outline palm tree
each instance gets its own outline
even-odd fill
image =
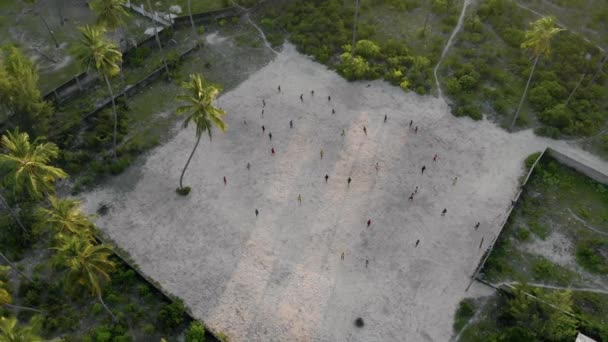
[[[36,341],[40,341],[44,340],[38,335],[42,324],[42,317],[38,315],[35,315],[26,326],[19,326],[16,317],[0,317],[0,342],[15,342]]]
[[[1,183],[7,187],[12,187],[15,195],[25,193],[35,199],[39,199],[48,193],[54,193],[53,182],[58,179],[62,179],[68,176],[62,169],[47,165],[51,160],[57,157],[59,150],[55,144],[51,143],[39,143],[36,141],[32,144],[27,133],[20,133],[17,129],[14,133],[8,132],[0,139],[1,145],[9,152],[6,154],[0,154],[0,168],[4,168],[8,171]]]
[[[86,236],[90,236],[94,231],[94,226],[87,215],[83,214],[80,208],[80,204],[78,201],[69,199],[61,199],[51,196],[49,198],[50,208],[38,208],[38,222],[37,227],[44,229],[48,227],[52,229],[57,234],[62,234]]]
[[[125,24],[125,19],[129,17],[130,15],[124,6],[127,2],[124,0],[91,0],[89,4],[90,7],[97,15],[96,25],[113,30]]]
[[[520,112],[535,70],[538,62],[541,56],[549,57],[551,50],[551,39],[558,33],[563,30],[555,26],[555,18],[551,17],[544,17],[539,19],[531,24],[532,28],[531,30],[525,32],[525,40],[521,45],[521,49],[525,49],[530,52],[534,59],[533,65],[529,75],[529,77],[522,96],[510,126],[510,131],[512,131]]]
[[[212,127],[215,126],[222,131],[226,130],[227,126],[223,119],[226,114],[224,110],[214,107],[213,103],[219,94],[220,90],[217,86],[208,84],[201,74],[191,74],[189,82],[183,82],[182,87],[186,92],[176,98],[187,103],[187,104],[177,108],[177,114],[188,113],[182,127],[186,128],[192,121],[196,126],[195,132],[197,139],[193,149],[185,165],[180,177],[180,184],[176,192],[186,194],[190,191],[183,188],[183,177],[188,166],[199,144],[202,135],[206,130],[211,142],[212,136]]]
[[[93,244],[91,238],[85,238],[75,235],[69,236],[59,235],[60,246],[54,248],[57,252],[53,258],[54,263],[59,266],[66,267],[68,271],[65,279],[67,288],[74,290],[83,287],[88,289],[92,295],[96,296],[100,302],[113,319],[117,319],[102,299],[102,284],[110,280],[109,273],[115,269],[115,265],[109,258],[113,252],[111,246],[104,244]]]
[[[41,311],[36,309],[15,305],[13,305],[13,299],[10,293],[7,288],[7,284],[4,281],[0,280],[0,305],[11,309],[26,310],[41,313]],[[14,266],[11,265],[11,267],[7,266],[0,266],[0,278],[7,278],[7,274],[9,269]],[[22,273],[16,269],[20,274]],[[26,277],[28,280],[30,279]]]
[[[353,33],[352,43],[351,56],[354,57],[356,41],[356,37],[358,22],[358,16],[359,12],[360,4],[359,0],[355,0],[355,12],[354,16]]]
[[[154,19],[152,19],[153,28],[157,44],[161,53],[161,56],[165,71],[165,72],[168,76],[169,72],[168,67],[165,56],[159,36],[157,28],[157,23],[156,19]],[[153,9],[151,5],[150,0],[147,0],[148,6],[150,10],[150,16],[154,15],[154,18],[158,17],[157,16],[157,13]]]
[[[112,104],[114,119],[113,142],[113,147],[112,151],[113,157],[116,157],[116,150],[117,128],[118,120],[116,106],[112,87],[109,81],[109,78],[116,75],[120,72],[120,65],[122,62],[122,55],[115,45],[104,37],[105,28],[87,26],[79,28],[83,35],[80,47],[77,53],[78,58],[81,64],[87,69],[93,66],[104,80],[108,88],[110,95]]]
[[[191,5],[191,0],[188,0],[187,3],[188,11],[191,25],[192,29],[193,38],[197,40],[197,44],[199,47],[200,49],[200,44],[197,37],[197,33],[195,25],[192,14]]]

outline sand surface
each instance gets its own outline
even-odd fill
[[[488,243],[495,237],[517,187],[518,177],[523,173],[522,162],[527,155],[551,145],[564,152],[575,153],[606,171],[606,164],[566,144],[537,137],[529,130],[511,135],[489,122],[452,117],[444,100],[407,93],[382,81],[350,83],[286,45],[275,59],[236,88],[220,97],[219,103],[227,112],[228,132],[215,132],[212,143],[204,136],[184,180],[193,190],[188,197],[177,196],[175,191],[182,168],[195,141],[194,128],[177,128],[174,138],[142,158],[137,165],[85,196],[85,209],[93,214],[100,202],[112,202],[111,213],[97,219],[98,226],[133,257],[142,270],[170,292],[184,299],[196,317],[205,321],[211,328],[227,333],[233,341],[448,341],[452,333],[452,317],[460,299],[485,291],[480,285],[464,291],[481,256],[480,242]],[[352,322],[360,316],[366,325],[358,329]],[[419,187],[413,201],[407,199]],[[482,224],[477,231],[473,227],[478,220]]]

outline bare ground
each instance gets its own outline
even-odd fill
[[[481,256],[480,242],[493,240],[519,183],[524,157],[549,145],[607,170],[606,163],[569,145],[536,137],[530,130],[511,135],[487,121],[475,122],[467,118],[454,118],[442,99],[406,94],[384,82],[350,83],[286,45],[275,59],[233,90],[222,96],[219,103],[228,113],[228,132],[214,134],[214,141],[203,140],[186,176],[186,183],[194,188],[187,198],[175,194],[179,173],[195,141],[193,128],[177,131],[173,139],[152,151],[143,161],[98,189],[85,195],[85,208],[92,214],[101,202],[113,202],[111,213],[98,219],[98,226],[119,245],[129,252],[140,268],[168,291],[184,299],[196,317],[205,321],[212,329],[226,332],[235,341],[447,341],[452,334],[452,316],[460,299],[488,292],[484,286],[474,286],[466,294],[464,290]],[[362,316],[366,326],[357,329],[352,322]],[[408,198],[417,185],[420,189],[411,203]],[[417,134],[408,125],[411,119],[418,128]],[[267,102],[262,119],[262,98]],[[473,227],[478,220],[482,226],[476,231]],[[254,214],[256,207],[261,212],[257,220]],[[302,205],[296,200],[301,193]]]

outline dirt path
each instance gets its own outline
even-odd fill
[[[601,235],[608,236],[608,233],[602,231],[587,224],[587,222],[578,216],[569,208],[567,208],[567,209],[573,218],[580,222],[587,228]]]
[[[442,52],[439,60],[433,71],[439,96],[441,98],[443,98],[442,90],[440,84],[438,77],[438,70],[447,53],[453,44],[453,40],[462,27],[467,7],[475,0],[464,0],[462,9],[459,18],[458,22],[446,44]]]

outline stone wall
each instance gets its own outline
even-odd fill
[[[570,156],[556,150],[549,148],[547,148],[548,155],[550,156],[562,164],[574,169],[579,172],[594,180],[603,184],[608,185],[608,174],[602,172],[597,170],[590,166],[585,164],[577,159],[576,156]]]

